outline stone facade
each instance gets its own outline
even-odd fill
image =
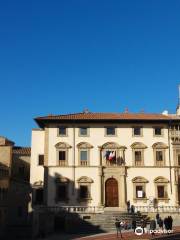
[[[100,114],[81,113],[83,114],[63,115],[42,117],[36,119],[41,129],[33,129],[32,136],[31,175],[30,180],[33,187],[33,206],[44,205],[51,207],[74,206],[101,207],[105,209],[110,207],[125,211],[127,207],[127,200],[136,207],[146,206],[150,206],[153,201],[154,206],[168,206],[177,207],[180,203],[180,187],[179,183],[180,161],[180,141],[179,129],[180,119],[177,115],[149,114],[113,114]],[[106,158],[109,153],[113,155],[113,161]],[[44,163],[40,163],[40,155],[43,155]]]

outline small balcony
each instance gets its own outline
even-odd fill
[[[125,160],[121,157],[117,157],[117,158],[112,160],[108,160],[104,159],[103,164],[103,166],[109,166],[107,167],[118,166],[124,166],[125,164]]]
[[[86,160],[81,160],[80,162],[80,166],[88,166],[89,164],[90,163]]]

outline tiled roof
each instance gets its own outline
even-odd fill
[[[74,113],[76,114],[57,115],[50,115],[42,117],[38,117],[34,119],[37,121],[46,120],[122,120],[158,120],[171,119],[171,117],[166,115],[160,114],[156,114],[138,113]]]
[[[29,147],[13,147],[13,154],[19,154],[26,155],[30,155],[31,153],[31,148]]]

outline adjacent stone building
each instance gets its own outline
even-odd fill
[[[30,186],[29,182],[30,170],[30,153],[31,149],[24,147],[18,147],[14,146],[14,142],[11,141],[4,137],[0,137],[0,236],[5,235],[9,232],[19,232],[22,226],[27,227],[28,223],[28,205],[30,201]]]

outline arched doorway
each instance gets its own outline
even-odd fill
[[[108,178],[105,184],[105,206],[108,207],[117,207],[119,206],[118,193],[118,184],[117,180],[113,178],[109,178],[109,180]]]

